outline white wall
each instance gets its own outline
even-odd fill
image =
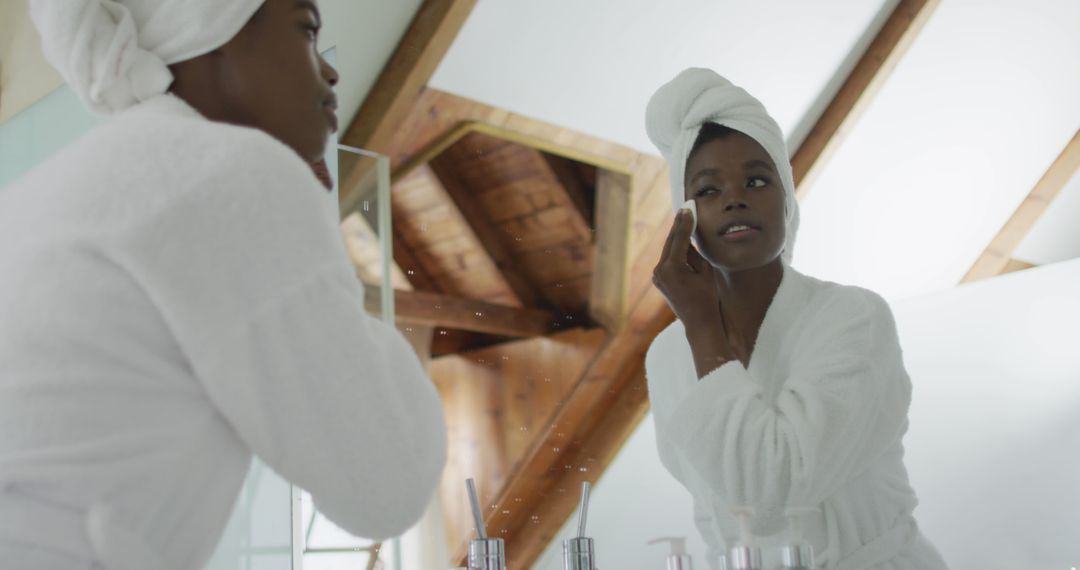
[[[955,568],[1068,568],[1080,566],[1080,435],[1075,419],[1080,412],[1080,351],[1077,344],[1080,313],[1080,260],[1009,274],[996,279],[897,304],[895,309],[907,365],[916,387],[910,417],[912,426],[906,439],[911,479],[923,503],[916,512],[924,529]]]
[[[921,503],[915,514],[923,530],[954,569],[1069,568],[1080,565],[1080,437],[1075,418],[1080,414],[1080,351],[1077,344],[1080,313],[1080,260],[1073,260],[893,304],[907,367],[914,386],[910,429],[905,439],[907,468]],[[692,527],[692,509],[688,494],[663,469],[656,454],[651,415],[638,429],[594,489],[589,516],[589,534],[596,538],[600,568],[663,569],[665,549],[643,545],[648,538],[670,534],[691,536],[689,546],[698,568],[704,568],[703,544]],[[534,568],[540,570],[561,569],[561,541],[575,530],[571,519]]]
[[[1080,3],[1073,0],[943,0],[875,100],[821,174],[803,202],[803,223],[795,256],[795,266],[809,274],[839,282],[863,285],[893,300],[945,289],[959,281],[1080,127],[1080,73],[1071,72],[1080,58]]]
[[[324,26],[320,36],[320,50],[337,46],[338,68],[342,79],[337,88],[342,129],[349,124],[409,25],[422,0],[318,0]]]
[[[688,66],[710,67],[752,91],[767,105],[785,131],[791,135],[833,80],[834,76],[882,13],[883,6],[897,4],[895,0],[830,0],[822,3],[797,0],[758,0],[750,3],[725,0],[480,0],[432,79],[433,87],[648,152],[655,152],[644,131],[644,108],[653,91]]]

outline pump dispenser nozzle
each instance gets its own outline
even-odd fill
[[[692,570],[692,562],[690,557],[686,552],[685,544],[686,542],[686,537],[662,537],[650,540],[647,544],[652,545],[666,543],[670,544],[671,552],[667,558],[666,570]]]

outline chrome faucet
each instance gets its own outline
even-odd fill
[[[587,481],[582,484],[582,493],[579,509],[578,532],[576,537],[563,540],[563,563],[564,570],[596,570],[594,543],[593,539],[585,536],[589,495],[591,484]]]
[[[502,538],[488,538],[484,523],[474,480],[470,478],[466,482],[472,510],[477,538],[470,541],[468,557],[468,570],[506,570],[505,551],[505,545]]]

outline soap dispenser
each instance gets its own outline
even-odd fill
[[[670,546],[671,552],[667,558],[666,570],[692,570],[692,561],[689,555],[687,554],[685,545],[686,541],[686,537],[662,537],[649,541],[648,544],[653,545],[667,542]]]
[[[506,570],[505,553],[505,546],[502,538],[488,538],[484,524],[474,480],[470,478],[466,482],[477,534],[477,538],[470,541],[468,557],[468,570]]]
[[[816,509],[788,509],[785,513],[788,519],[788,538],[786,542],[781,548],[781,556],[782,568],[786,570],[813,570],[815,567],[813,546],[803,538],[801,515]]]
[[[753,538],[751,531],[750,518],[752,514],[752,510],[748,508],[738,508],[734,510],[740,529],[740,540],[730,550],[729,556],[730,570],[762,570],[761,553],[762,549],[752,546]]]
[[[578,528],[577,536],[563,541],[563,561],[564,570],[595,570],[595,559],[594,542],[592,538],[586,537],[585,533],[589,496],[591,485],[587,481],[582,484],[581,502],[579,507]]]

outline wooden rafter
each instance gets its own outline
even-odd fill
[[[592,227],[594,220],[594,203],[587,198],[590,190],[579,176],[571,162],[564,158],[542,153],[545,162],[552,175],[560,184],[570,201],[574,206],[582,224],[588,227]]]
[[[1070,141],[973,265],[960,283],[967,283],[1003,274],[1007,269],[1016,270],[1019,266],[1010,264],[1012,255],[1061,190],[1080,169],[1080,129]]]
[[[415,272],[423,272],[432,287],[417,287],[488,300],[499,300],[514,306],[523,306],[523,302],[515,293],[505,274],[501,272],[493,259],[480,253],[488,236],[478,234],[463,209],[453,207],[453,199],[434,170],[427,165],[421,165],[404,177],[395,179],[393,196],[398,199],[392,205],[395,235],[401,238],[395,240],[395,257],[401,265],[416,266]],[[446,245],[464,243],[466,249],[478,252],[476,263],[469,263],[467,269],[473,279],[478,278],[488,286],[466,292],[457,278],[466,267],[451,263],[452,259],[440,254],[446,252]],[[407,207],[418,193],[427,197],[427,203],[419,209]],[[433,232],[443,239],[429,239],[425,226],[433,226]],[[451,235],[458,239],[446,240],[446,235]]]
[[[1036,267],[1036,265],[1031,263],[1015,259],[1010,259],[1003,268],[999,274],[1005,274],[1024,270]]]
[[[393,233],[392,249],[395,262],[401,269],[414,288],[427,291],[440,291],[437,281],[430,275],[401,235],[399,230],[395,227]]]
[[[477,0],[424,0],[394,52],[380,74],[354,119],[341,137],[341,143],[377,152],[387,154],[396,132],[412,108],[474,7]],[[351,212],[356,206],[349,192],[344,192],[338,197],[343,215]],[[355,172],[348,172],[344,177],[346,181],[362,175]],[[342,188],[351,187],[342,183]]]
[[[406,323],[429,327],[439,327],[521,338],[547,335],[557,329],[559,324],[552,314],[538,309],[510,307],[447,295],[420,291],[394,290],[395,318],[399,323]],[[365,289],[365,305],[372,309],[378,308],[381,291],[379,287],[368,285]]]
[[[634,378],[642,378],[645,352],[652,340],[674,319],[663,298],[653,286],[649,277],[672,218],[668,208],[655,224],[646,224],[642,211],[635,218],[635,222],[653,237],[635,261],[628,293],[630,312],[623,327],[610,338],[551,418],[546,429],[537,436],[529,452],[503,487],[487,520],[491,528],[508,528],[507,544],[509,568],[528,569],[576,508],[577,494],[564,490],[575,488],[582,480],[595,481],[603,472],[618,450],[601,453],[599,448],[624,441],[617,434],[630,434],[648,410],[647,398],[632,400],[636,406],[627,407],[626,390],[633,389]],[[644,192],[668,193],[666,179],[657,178],[655,183]],[[576,468],[569,473],[560,472],[566,464]],[[546,513],[536,523],[530,518],[540,512]],[[554,447],[564,451],[560,455],[549,453]],[[590,457],[595,460],[585,465],[579,464]],[[464,558],[464,547],[456,553]],[[525,504],[513,502],[522,497]]]
[[[629,265],[632,195],[632,176],[608,171],[599,171],[597,177],[596,198],[597,210],[604,213],[596,220],[597,244],[590,288],[589,302],[591,317],[615,332],[622,326],[626,312]]]
[[[800,198],[804,195],[815,177],[842,142],[889,76],[926,23],[939,0],[901,0],[876,36],[792,158],[793,174]]]
[[[505,236],[492,225],[475,200],[472,192],[465,185],[457,174],[454,164],[436,157],[428,164],[436,177],[462,216],[484,252],[501,274],[521,304],[527,307],[547,306],[539,292],[532,284],[504,244]]]

